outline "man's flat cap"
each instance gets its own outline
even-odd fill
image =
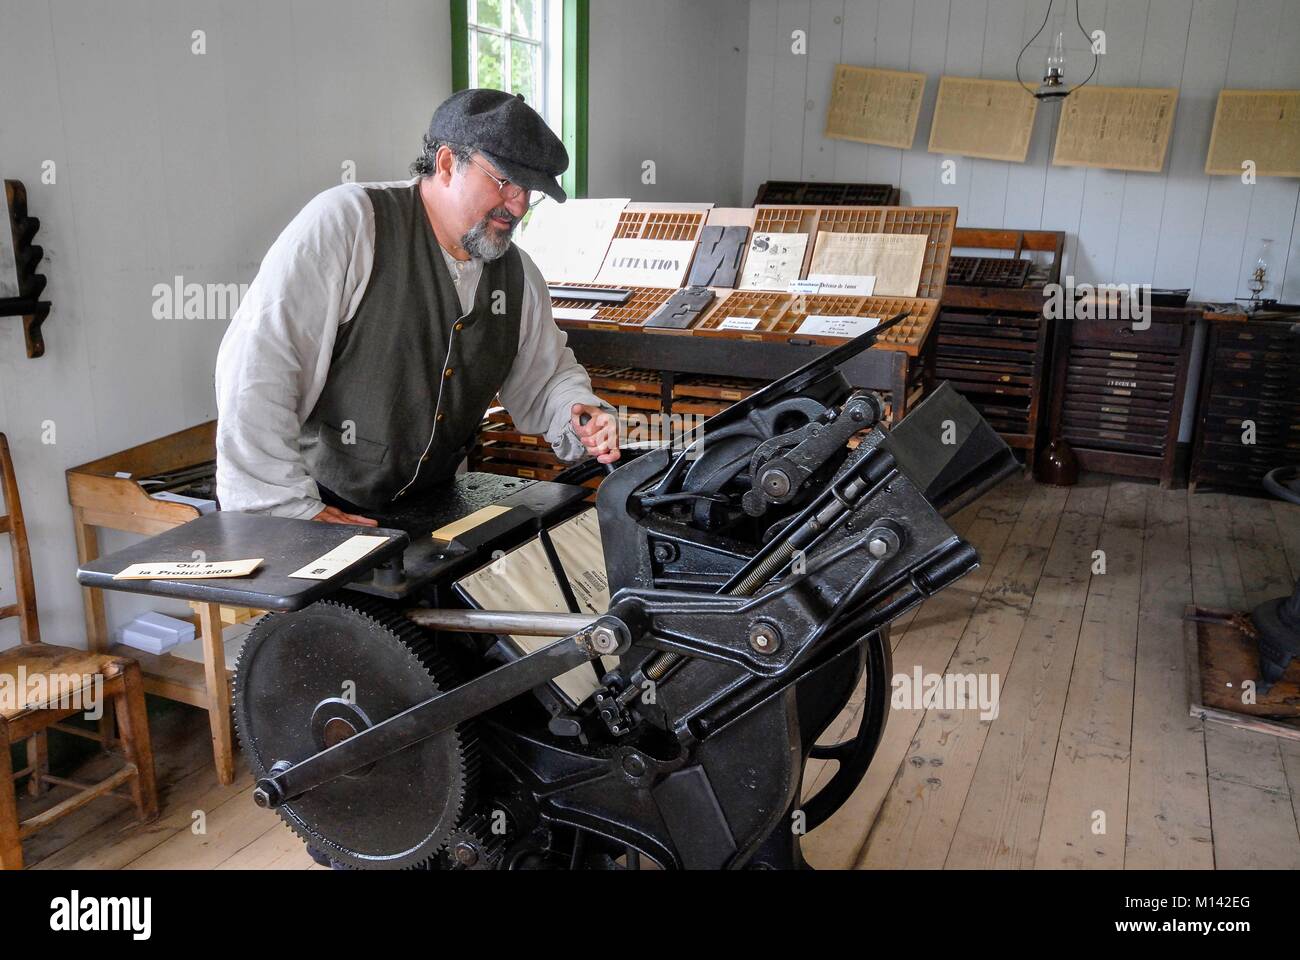
[[[543,191],[560,203],[567,199],[565,192],[555,179],[568,167],[569,159],[566,149],[539,114],[526,103],[522,96],[491,89],[468,89],[454,94],[437,108],[430,123],[428,134],[431,139],[470,147],[479,151],[508,179],[526,189]]]

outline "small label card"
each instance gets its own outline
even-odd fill
[[[789,292],[807,294],[826,294],[868,296],[873,295],[876,277],[868,275],[810,274],[806,280],[799,280],[790,284]]]
[[[387,541],[390,537],[371,535],[355,535],[316,560],[288,575],[292,578],[323,580],[328,579],[336,575],[348,566],[371,552]]]
[[[114,580],[178,579],[202,579],[240,577],[250,575],[262,562],[262,558],[229,561],[211,562],[162,561],[132,564],[114,576]]]
[[[509,511],[509,508],[500,504],[491,504],[431,532],[431,539],[442,542],[450,543],[457,537],[498,516]],[[535,442],[535,438],[528,439]]]
[[[848,338],[852,338],[869,331],[879,325],[881,319],[870,317],[857,317],[808,315],[798,328],[798,332],[804,334]]]
[[[553,307],[552,311],[554,319],[561,320],[588,321],[595,318],[599,308],[587,308]]]
[[[718,329],[751,330],[755,330],[761,318],[726,317],[718,327]]]

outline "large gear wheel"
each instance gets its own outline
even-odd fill
[[[236,728],[255,778],[267,776],[277,761],[298,762],[455,685],[455,678],[425,632],[378,601],[363,595],[343,594],[295,612],[266,616],[250,631],[236,665],[233,700]],[[478,773],[477,741],[471,724],[463,723],[318,787],[278,807],[277,812],[301,838],[347,868],[397,869],[424,867],[439,854],[469,808]]]

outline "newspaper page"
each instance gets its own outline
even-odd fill
[[[835,70],[824,133],[825,137],[909,149],[914,141],[926,80],[924,73],[887,70],[839,64]]]

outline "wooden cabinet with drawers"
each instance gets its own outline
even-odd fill
[[[1300,465],[1300,331],[1300,316],[1272,319],[1243,321],[1207,315],[1209,326],[1197,411],[1197,422],[1190,473],[1193,489],[1200,484],[1248,492],[1259,492],[1263,475],[1274,467]]]
[[[1166,488],[1174,484],[1176,450],[1195,321],[1200,315],[1200,307],[1171,308],[1150,307],[1149,325],[1143,329],[1132,320],[1067,319],[1055,361],[1053,381],[1053,435],[1062,436],[1069,444],[1083,469],[1125,476],[1155,478]]]
[[[951,256],[934,342],[933,377],[948,382],[963,394],[1011,448],[1023,450],[1026,463],[1034,464],[1049,410],[1048,385],[1055,323],[1044,315],[1045,287],[1058,282],[1065,236],[1062,232],[955,228],[953,249],[994,253],[998,256]]]

